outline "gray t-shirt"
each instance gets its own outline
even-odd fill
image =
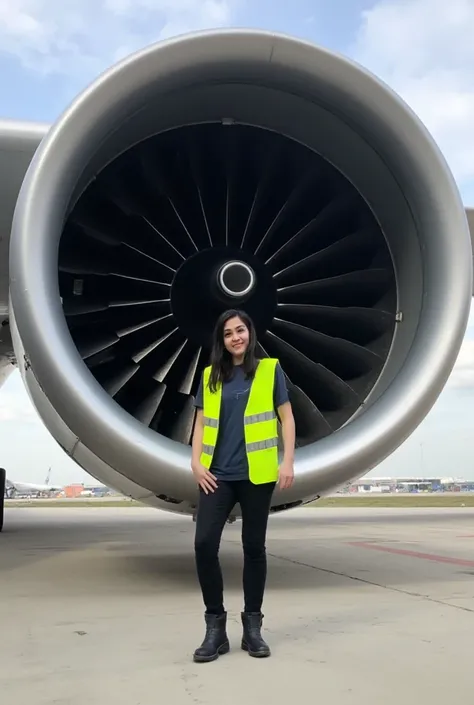
[[[223,384],[218,439],[210,470],[217,477],[227,480],[242,480],[248,479],[248,465],[245,447],[245,443],[243,419],[250,391],[251,381],[246,379],[242,366],[235,366],[232,378]],[[285,377],[278,362],[275,371],[274,402],[275,410],[289,400]],[[195,407],[203,409],[203,381],[202,376],[195,400]]]

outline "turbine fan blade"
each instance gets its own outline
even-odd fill
[[[330,306],[305,304],[278,303],[278,316],[300,324],[330,336],[340,337],[344,336],[348,340],[364,346],[388,332],[394,323],[394,313],[380,309],[351,306],[345,308]]]
[[[354,303],[363,307],[372,307],[379,301],[388,290],[391,280],[390,272],[385,269],[369,269],[352,272],[334,277],[297,284],[279,289],[279,300],[287,303],[300,302],[318,304],[325,304],[329,299],[333,305],[348,306]]]
[[[349,341],[336,337],[331,337],[302,325],[276,319],[272,327],[273,331],[296,347],[312,360],[319,362],[345,380],[356,378],[374,369],[380,369],[384,363],[383,358],[368,349]]]
[[[305,445],[312,443],[332,433],[332,429],[330,424],[318,408],[304,392],[300,387],[289,382],[288,385],[289,398],[291,403],[297,431],[297,446]]]
[[[281,357],[290,377],[294,383],[305,389],[309,397],[322,412],[327,420],[337,418],[341,424],[340,418],[349,418],[362,402],[352,387],[322,365],[311,360],[294,347],[284,341],[269,330],[264,337],[265,343],[268,349],[276,351],[276,355]]]
[[[152,425],[153,420],[157,413],[166,390],[166,384],[158,383],[156,387],[144,397],[132,412],[133,416],[144,424],[148,426]]]
[[[122,360],[118,360],[114,359],[115,366],[118,368],[112,375],[108,375],[104,379],[103,372],[101,375],[102,369],[97,376],[96,374],[96,379],[101,382],[105,390],[113,397],[126,385],[135,373],[139,370],[139,366],[137,364],[133,363],[125,365]]]
[[[185,395],[178,397],[178,408],[170,425],[169,437],[174,440],[182,443],[189,444],[191,440],[191,436],[193,428],[195,416],[194,397]]]

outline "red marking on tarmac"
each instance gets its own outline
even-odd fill
[[[349,545],[356,547],[365,548],[388,553],[421,559],[467,567],[474,567],[474,561],[446,556],[439,555],[389,547],[379,545],[368,542],[349,542]]]

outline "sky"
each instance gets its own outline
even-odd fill
[[[223,27],[251,27],[288,33],[345,54],[378,75],[404,98],[433,134],[452,169],[466,206],[474,206],[474,0],[312,0],[132,0],[0,0],[0,117],[53,122],[73,98],[102,71],[126,55],[153,42],[193,30]],[[408,441],[370,474],[375,475],[459,476],[474,480],[474,306],[464,342],[450,380],[430,413]],[[51,483],[91,482],[91,478],[64,454],[42,425],[31,404],[18,373],[14,372],[0,391],[0,464],[7,468],[10,479],[42,483],[51,465]]]

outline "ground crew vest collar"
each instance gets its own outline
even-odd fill
[[[249,469],[249,478],[253,484],[259,484],[278,481],[278,422],[274,407],[274,389],[277,358],[265,358],[260,360],[251,386],[243,421],[246,452]],[[210,469],[219,431],[219,424],[222,395],[222,384],[217,385],[216,393],[209,390],[209,379],[211,370],[210,366],[205,368],[203,375],[203,418],[204,424],[201,462],[206,468]]]

